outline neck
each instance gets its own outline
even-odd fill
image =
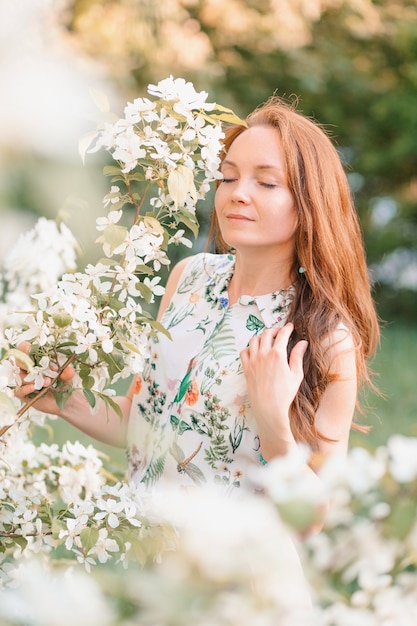
[[[241,254],[236,251],[236,260],[234,273],[228,288],[229,300],[232,304],[238,300],[240,296],[244,295],[257,296],[266,294],[289,288],[294,281],[292,274],[292,259],[265,259],[256,254],[250,258]]]

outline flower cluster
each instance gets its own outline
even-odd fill
[[[3,271],[0,275],[0,327],[2,331],[7,326],[17,326],[24,323],[27,312],[32,310],[34,304],[30,294],[46,292],[55,286],[61,276],[67,272],[72,272],[76,269],[77,255],[77,243],[71,232],[65,224],[41,217],[30,231],[21,234],[19,238],[10,251],[4,261]]]
[[[169,261],[167,250],[170,245],[192,245],[185,236],[185,227],[197,235],[196,202],[205,197],[211,182],[220,177],[218,169],[223,136],[222,123],[238,120],[230,110],[206,101],[207,92],[196,92],[191,83],[170,77],[155,85],[149,85],[148,92],[155,99],[138,98],[126,106],[123,117],[111,123],[107,121],[97,130],[95,142],[90,136],[82,152],[106,149],[116,164],[105,167],[104,173],[111,177],[111,189],[104,199],[104,207],[109,213],[97,220],[98,242],[102,244],[103,258],[94,265],[88,265],[83,272],[75,271],[72,255],[64,255],[58,267],[63,271],[60,280],[54,283],[44,271],[47,283],[31,283],[27,251],[20,257],[21,245],[4,275],[10,291],[19,287],[12,271],[26,269],[22,276],[32,298],[26,316],[4,330],[3,346],[2,392],[6,394],[20,383],[16,359],[23,361],[29,371],[26,381],[33,381],[36,389],[42,389],[45,376],[56,379],[55,387],[60,385],[59,374],[70,362],[77,372],[72,385],[82,389],[92,408],[99,397],[116,410],[111,387],[119,378],[125,378],[142,370],[150,334],[164,330],[143,307],[143,301],[149,302],[164,292],[158,273]],[[41,255],[47,263],[50,255],[65,236],[72,245],[70,235],[62,227],[59,239],[53,232],[44,248],[49,252]],[[25,240],[40,248],[45,223]],[[30,358],[16,349],[24,340],[31,343]],[[62,390],[56,397],[65,400]]]
[[[104,623],[114,626],[134,624],[243,626],[247,624],[318,626],[411,626],[416,623],[417,545],[416,497],[417,485],[417,439],[394,435],[386,446],[371,453],[362,448],[352,448],[346,460],[331,459],[320,470],[321,486],[316,489],[302,468],[304,456],[280,458],[253,475],[254,484],[263,487],[264,497],[247,494],[234,499],[203,488],[192,492],[145,492],[110,478],[95,450],[78,444],[36,446],[21,433],[4,452],[1,465],[0,511],[1,581],[0,621],[8,626],[44,624],[96,623],[87,610],[82,590],[73,600],[72,614],[56,616],[53,602],[47,614],[44,603],[37,603],[47,589],[56,589],[56,605],[65,604],[78,586],[86,585],[91,594],[91,602],[106,613]],[[316,521],[319,509],[328,498],[331,502],[323,530],[300,542],[298,533]]]
[[[302,521],[306,524],[314,522],[317,509],[326,493],[330,503],[323,530],[300,545],[303,566],[319,611],[319,626],[399,626],[411,626],[417,622],[417,597],[415,592],[417,581],[417,438],[393,435],[384,446],[372,453],[361,447],[353,448],[345,459],[331,458],[320,471],[321,487],[317,489],[300,477],[300,470],[291,462],[279,461],[268,468],[266,489],[276,503],[284,518],[295,528],[299,528]]]
[[[110,559],[120,562],[129,556],[144,564],[149,554],[155,559],[159,552],[175,546],[175,536],[169,526],[151,505],[150,495],[110,474],[105,468],[100,454],[93,446],[67,442],[61,448],[56,444],[42,443],[36,446],[30,438],[29,424],[34,422],[26,419],[19,429],[10,429],[4,437],[0,458],[0,587],[16,583],[21,571],[20,558],[43,554],[51,560],[65,558],[70,566],[74,561],[84,565],[87,572],[98,563],[105,563]],[[38,425],[44,425],[45,416],[37,415]]]

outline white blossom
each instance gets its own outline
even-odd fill
[[[417,437],[407,437],[402,435],[396,434],[389,439],[387,446],[389,454],[389,464],[390,470],[395,479],[402,483],[411,481],[417,478]]]
[[[172,244],[173,243],[176,245],[180,244],[184,245],[189,248],[193,247],[192,246],[192,242],[188,239],[184,237],[185,231],[184,229],[180,229],[168,240],[168,244]]]

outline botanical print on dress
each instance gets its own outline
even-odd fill
[[[251,466],[259,465],[259,440],[255,421],[248,398],[240,354],[253,336],[258,335],[267,327],[280,327],[285,324],[294,295],[293,288],[259,296],[242,296],[233,306],[229,306],[227,289],[234,270],[235,257],[231,255],[216,255],[203,253],[191,258],[181,277],[177,288],[162,318],[162,323],[171,335],[172,340],[163,335],[154,340],[151,359],[147,363],[132,403],[132,412],[129,423],[129,475],[132,480],[151,486],[168,482],[184,486],[207,484],[221,485],[232,490],[246,486]]]

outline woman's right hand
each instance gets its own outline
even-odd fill
[[[44,377],[42,390],[36,389],[34,381],[25,381],[29,373],[23,362],[17,361],[20,368],[20,377],[22,382],[20,386],[15,389],[15,396],[26,403],[33,399],[35,394],[39,393],[52,385],[55,379],[51,377]],[[60,411],[51,389],[43,392],[33,405],[36,409],[49,414],[59,415]],[[69,366],[62,371],[59,377],[62,382],[70,384],[76,372],[72,366]],[[30,342],[22,342],[18,347],[19,350],[29,355],[30,347]]]

